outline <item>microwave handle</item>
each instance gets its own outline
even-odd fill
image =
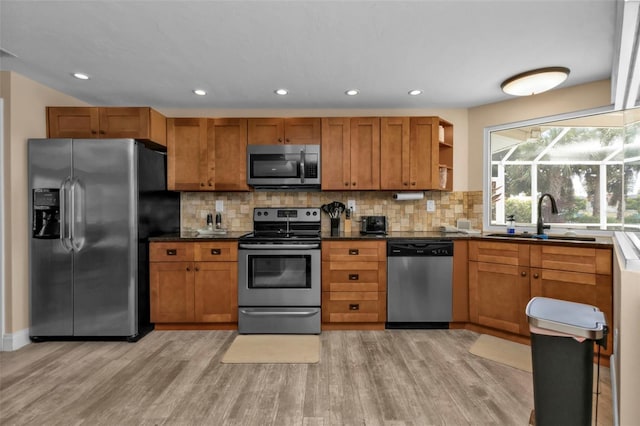
[[[300,153],[300,167],[301,183],[304,184],[305,182],[305,154],[304,150],[301,150]]]

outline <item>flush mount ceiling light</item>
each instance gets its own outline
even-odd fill
[[[73,76],[74,77],[81,80],[88,80],[89,78],[88,74],[77,72],[72,74]]]
[[[205,90],[201,89],[195,89],[194,88],[193,93],[199,96],[204,96],[208,93]]]
[[[283,96],[288,94],[289,93],[287,89],[282,88],[274,91],[277,95]]]
[[[527,96],[541,93],[549,90],[557,86],[566,80],[570,72],[569,68],[563,67],[548,67],[534,70],[521,73],[507,79],[501,85],[502,90],[508,94],[516,96]]]
[[[350,89],[346,91],[345,90],[345,94],[349,96],[355,96],[359,94],[359,90],[355,89]]]
[[[415,89],[410,91],[407,93],[411,96],[414,96],[421,95],[423,92],[424,91],[419,89]]]

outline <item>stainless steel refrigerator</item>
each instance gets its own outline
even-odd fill
[[[29,139],[28,153],[30,232],[29,250],[30,268],[30,336],[32,340],[67,338],[123,338],[134,342],[151,329],[149,306],[148,237],[179,231],[179,194],[166,190],[166,155],[149,149],[133,139]]]

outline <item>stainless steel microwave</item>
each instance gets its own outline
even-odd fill
[[[321,182],[320,145],[247,145],[247,184],[258,190],[319,190]]]

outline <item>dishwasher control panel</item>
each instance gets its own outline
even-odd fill
[[[453,242],[449,240],[444,241],[440,240],[415,240],[413,241],[402,240],[398,241],[388,241],[387,246],[387,257],[406,256],[453,256]]]

